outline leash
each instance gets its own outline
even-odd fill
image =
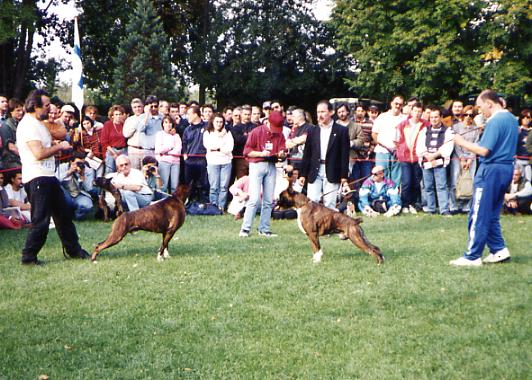
[[[366,176],[352,181],[351,182],[347,182],[348,185],[351,185],[356,183],[361,182],[365,180],[370,177],[371,177],[372,174],[370,174]],[[322,195],[321,194],[320,200],[321,200],[327,195],[331,193],[337,192],[339,190],[334,190],[327,192]],[[348,194],[357,191],[355,190],[351,190],[348,192],[344,194]]]

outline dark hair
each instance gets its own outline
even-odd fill
[[[142,166],[149,164],[157,164],[157,159],[155,157],[151,156],[145,156],[142,160]]]
[[[148,95],[146,98],[145,103],[143,103],[147,105],[150,104],[157,103],[158,105],[159,101],[158,98],[154,95]]]
[[[440,116],[443,116],[443,109],[440,107],[433,106],[435,107],[430,107],[431,112],[437,111],[437,113],[438,111]]]
[[[340,111],[340,109],[345,107],[345,108],[349,115],[350,113],[350,109],[347,103],[343,102],[342,102],[337,106],[336,111],[337,113],[339,109]]]
[[[216,112],[213,116],[208,122],[207,129],[208,132],[213,132],[214,130],[214,119],[216,118],[220,118],[224,121],[222,129],[226,128],[225,127],[225,120],[222,113]]]
[[[179,108],[179,104],[174,102],[173,102],[169,104],[169,108]]]
[[[189,102],[188,107],[197,106],[199,106],[199,102],[198,102],[194,100],[193,100]]]
[[[24,104],[19,100],[16,98],[10,98],[8,102],[9,112],[13,112],[16,108],[23,107]]]
[[[531,111],[530,109],[526,108],[521,111],[521,112],[518,119],[519,125],[520,127],[521,125],[522,121],[526,116],[530,117]]]
[[[419,100],[418,97],[414,96],[412,96],[408,98],[407,103],[411,102],[412,101],[416,101],[416,103],[420,101]]]
[[[223,113],[225,113],[230,110],[232,111],[233,109],[233,107],[229,106],[227,106],[223,108]]]
[[[421,102],[417,101],[412,105],[412,108],[419,108],[423,109],[423,104]]]
[[[201,117],[201,112],[199,106],[195,105],[193,105],[188,108],[189,112],[190,110],[198,116]]]
[[[87,154],[86,152],[82,151],[74,151],[72,154],[72,158],[71,160],[73,161],[77,159],[85,160],[84,159],[86,158]]]
[[[204,108],[210,108],[214,113],[214,109],[215,110],[213,105],[211,104],[205,104],[201,107]]]
[[[504,104],[500,96],[495,91],[488,89],[481,92],[478,97],[479,98],[484,101],[489,100],[490,100],[495,103],[501,105],[499,106],[504,106]]]
[[[162,117],[161,122],[161,127],[164,131],[164,122],[165,120],[169,120],[171,122],[173,130],[176,127],[174,119],[169,115],[166,115]]]
[[[331,103],[327,100],[323,99],[325,100],[322,100],[317,103],[317,107],[322,104],[328,105],[327,106],[327,107],[329,111],[333,111],[333,107]]]
[[[43,96],[48,97],[50,97],[49,96],[48,92],[42,89],[37,89],[32,91],[31,91],[26,99],[25,103],[25,107],[26,111],[31,113],[36,111],[36,108],[41,108],[43,107],[43,103],[42,98]]]
[[[82,125],[83,127],[83,121],[89,121],[92,127],[93,125],[94,127],[94,122],[90,117],[86,116],[84,116],[82,120],[81,126]]]

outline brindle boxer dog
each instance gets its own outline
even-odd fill
[[[99,177],[95,179],[95,185],[102,189],[98,201],[98,207],[102,210],[104,223],[110,221],[110,215],[111,211],[105,200],[105,193],[106,191],[112,194],[115,200],[115,214],[117,217],[124,213],[124,208],[123,208],[121,195],[119,191],[112,183],[112,178]]]
[[[166,258],[170,257],[167,247],[174,234],[184,223],[186,214],[183,200],[185,200],[188,194],[188,187],[185,185],[180,185],[172,195],[172,196],[143,208],[120,215],[114,222],[110,233],[106,240],[98,244],[95,248],[92,254],[92,261],[95,262],[98,255],[101,251],[118,243],[124,238],[127,233],[139,230],[162,233],[163,237],[162,243],[157,254],[157,260],[162,261]]]
[[[304,195],[295,191],[290,187],[280,194],[278,203],[280,207],[285,208],[295,207],[298,214],[298,225],[302,232],[306,234],[310,240],[313,253],[313,261],[316,263],[320,262],[323,254],[320,243],[319,237],[326,234],[342,232],[357,247],[375,258],[379,266],[385,260],[379,248],[369,242],[360,226],[362,218],[351,218],[339,212],[329,209],[322,205],[312,201]]]

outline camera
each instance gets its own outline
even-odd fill
[[[145,166],[146,174],[149,176],[154,176],[157,172],[157,168],[153,164],[149,164]]]
[[[85,163],[83,162],[76,162],[76,166],[77,165],[79,169],[83,170],[85,167]]]

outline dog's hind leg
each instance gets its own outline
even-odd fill
[[[91,260],[95,261],[100,252],[105,249],[115,245],[121,241],[129,231],[127,227],[128,226],[127,219],[127,214],[123,214],[116,219],[112,226],[111,231],[108,236],[106,240],[98,244],[95,248],[92,254]]]
[[[171,257],[169,254],[168,249],[168,245],[172,238],[175,233],[176,229],[172,229],[163,233],[163,240],[160,248],[158,252],[157,259],[159,261],[163,261],[163,260]]]
[[[350,225],[348,232],[348,236],[352,243],[360,249],[365,252],[372,256],[376,259],[378,266],[384,261],[384,259],[379,248],[368,241],[361,227],[357,225]]]

